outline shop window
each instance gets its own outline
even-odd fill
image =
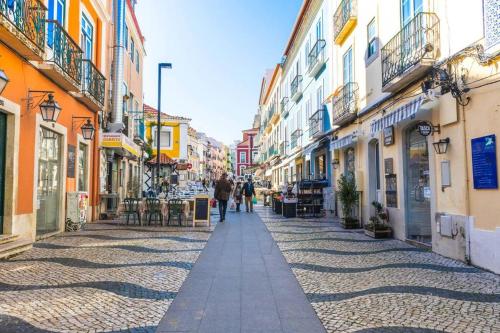
[[[79,144],[78,163],[78,191],[83,192],[87,192],[88,190],[88,177],[87,179],[88,171],[88,146],[82,143]]]

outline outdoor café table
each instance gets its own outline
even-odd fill
[[[194,200],[188,199],[183,199],[183,210],[186,221],[189,219],[189,215],[193,208],[192,207],[194,204]],[[141,216],[141,227],[146,216],[145,215],[147,210],[146,197],[139,201],[138,209]],[[163,214],[164,220],[168,217],[168,199],[160,199],[161,210],[162,216]],[[123,202],[118,206],[118,215],[124,212],[125,206]]]

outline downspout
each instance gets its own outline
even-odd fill
[[[120,132],[124,129],[123,118],[123,97],[124,93],[122,89],[123,85],[124,49],[124,37],[125,15],[125,0],[114,0],[113,3],[114,31],[113,62],[112,90],[113,93],[112,98],[112,104],[111,121],[108,126],[108,130],[111,132]]]
[[[466,257],[465,259],[468,264],[472,263],[470,250],[471,248],[471,244],[470,237],[471,233],[470,206],[470,183],[469,170],[467,156],[467,136],[465,112],[465,106],[461,106],[462,116],[462,125],[464,145],[464,160],[465,170],[466,190],[465,194],[466,206],[465,204],[466,209],[465,216],[467,217],[466,234]]]

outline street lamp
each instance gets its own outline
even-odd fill
[[[447,150],[448,150],[448,146],[450,142],[450,138],[445,138],[447,139],[441,139],[437,142],[434,142],[433,145],[435,150],[437,154],[446,154]]]
[[[48,99],[41,103],[39,106],[41,112],[42,118],[44,121],[51,122],[55,123],[56,122],[61,111],[62,110],[58,103],[54,100],[54,97],[52,93],[48,93]]]
[[[87,119],[87,122],[83,125],[81,127],[82,135],[85,140],[92,140],[94,136],[95,129],[93,125],[90,120],[91,119]]]
[[[2,94],[5,88],[9,82],[9,80],[6,74],[3,70],[0,69],[0,95]]]
[[[172,63],[159,63],[158,66],[158,103],[157,110],[158,108],[157,121],[157,186],[161,185],[160,184],[160,169],[161,165],[160,161],[161,145],[161,139],[160,141],[161,135],[161,90],[162,82],[161,77],[162,69],[172,69]]]

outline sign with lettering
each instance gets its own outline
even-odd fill
[[[386,158],[384,161],[384,167],[385,173],[386,175],[393,174],[394,172],[394,162],[393,158]]]
[[[417,130],[419,133],[421,135],[425,137],[426,137],[432,134],[433,132],[434,127],[433,126],[430,122],[426,121],[422,121],[417,124]]]
[[[383,129],[384,145],[385,146],[389,146],[393,144],[394,144],[394,126],[390,126]]]
[[[199,195],[194,197],[194,214],[193,221],[194,223],[203,222],[207,224],[209,227],[210,223],[210,208],[209,199],[210,199],[208,195]]]
[[[76,146],[72,145],[68,145],[68,149],[67,156],[68,160],[67,171],[67,178],[75,178],[76,157]]]
[[[498,189],[498,176],[497,167],[496,144],[496,135],[490,135],[471,140],[472,164],[474,189]]]

